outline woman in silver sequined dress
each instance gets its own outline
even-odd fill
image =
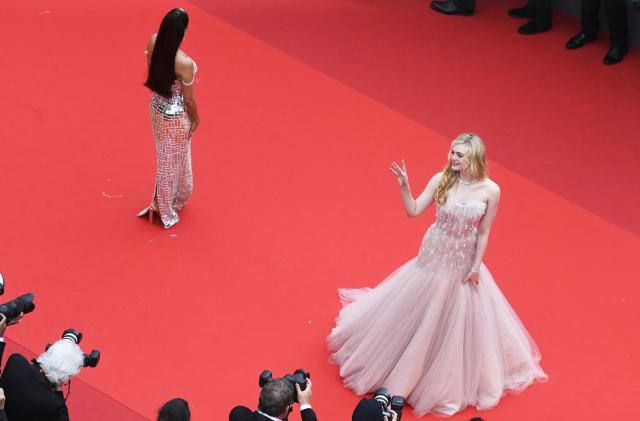
[[[176,8],[166,14],[162,21],[159,31],[150,38],[147,47],[148,76],[145,86],[152,90],[150,106],[150,116],[156,148],[157,166],[154,191],[150,205],[141,211],[138,216],[149,215],[149,220],[152,224],[154,214],[158,214],[165,228],[169,228],[179,222],[178,212],[191,195],[193,186],[191,160],[191,138],[199,123],[199,118],[193,86],[197,69],[196,63],[179,49],[188,23],[188,15],[182,8]]]
[[[489,271],[482,263],[500,197],[499,186],[487,177],[483,143],[477,135],[463,133],[453,141],[445,170],[432,177],[423,193],[414,200],[410,189],[405,165],[393,163],[391,168],[400,185],[404,207],[408,216],[415,217],[424,212],[432,203],[436,203],[436,221],[425,234],[418,256],[401,267],[375,288],[345,289],[340,290],[343,307],[328,340],[333,362],[338,364],[346,385],[362,395],[383,386],[395,394],[404,395],[418,415],[433,412],[449,416],[471,405],[481,410],[496,406],[504,393],[522,391],[533,382],[546,380],[546,376],[539,364],[541,356],[536,345],[494,281]]]

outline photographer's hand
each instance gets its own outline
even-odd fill
[[[4,333],[7,327],[7,320],[5,315],[4,314],[0,314],[0,337],[4,337]]]
[[[4,391],[1,387],[0,390],[0,410],[4,410],[6,398],[5,397]]]
[[[297,393],[297,399],[300,406],[305,405],[310,405],[310,403],[312,395],[312,384],[310,379],[307,379],[307,383],[306,387],[304,391],[299,388],[301,387],[297,384],[295,385]]]
[[[24,315],[24,313],[20,313],[16,318],[9,320],[8,321],[5,315],[0,313],[0,337],[3,337],[7,327],[15,324],[20,323],[21,320]]]
[[[15,325],[16,324],[20,323],[24,315],[24,314],[22,311],[16,318],[9,320],[6,322],[7,326]]]

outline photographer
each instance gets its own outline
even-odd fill
[[[179,398],[174,398],[164,404],[159,411],[157,421],[190,421],[191,415],[188,403],[186,400]]]
[[[387,388],[380,388],[375,391],[372,399],[363,398],[356,407],[352,415],[352,421],[400,421],[402,416],[405,399],[402,395],[392,395]]]
[[[369,399],[363,398],[356,407],[352,415],[352,421],[397,421],[397,412],[389,410],[390,416],[385,416],[380,404],[373,399]]]
[[[79,339],[74,331],[66,331],[62,338],[56,342],[34,361],[30,362],[23,356],[17,353],[10,356],[0,378],[0,385],[6,396],[6,414],[11,421],[69,421],[69,416],[62,390],[62,386],[80,371],[85,364],[85,356],[78,345]]]
[[[7,322],[6,317],[2,314],[0,314],[0,361],[1,361],[5,346],[4,337],[3,337],[7,326]],[[5,410],[5,403],[6,399],[5,397],[4,390],[0,388],[0,421],[8,421]],[[14,322],[16,323],[20,320],[18,319]]]
[[[306,387],[303,391],[298,384],[293,385],[292,383],[284,379],[274,379],[263,386],[260,393],[259,398],[258,410],[254,412],[248,408],[243,406],[237,406],[231,410],[229,417],[229,421],[274,421],[287,420],[288,415],[292,410],[292,405],[296,400],[300,406],[301,416],[303,421],[317,421],[315,413],[311,407],[310,402],[312,394],[312,384],[310,379],[306,379]]]

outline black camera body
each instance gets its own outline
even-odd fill
[[[397,395],[391,396],[389,390],[385,388],[380,388],[374,392],[374,400],[380,403],[382,410],[383,415],[390,421],[393,415],[389,412],[389,409],[393,410],[397,415],[397,421],[401,420],[402,413],[405,402],[405,398],[401,395]]]
[[[290,383],[293,389],[295,402],[297,402],[297,395],[295,387],[296,383],[300,388],[301,390],[305,390],[307,386],[307,379],[310,379],[310,373],[304,369],[296,369],[293,374],[285,374],[282,378]],[[268,383],[273,380],[274,380],[273,376],[272,371],[266,369],[262,371],[259,377],[259,385],[261,388]]]
[[[94,368],[99,364],[101,354],[99,350],[94,349],[88,354],[83,354],[84,358],[83,367],[90,367]],[[80,343],[84,335],[79,331],[71,328],[64,331],[61,337],[62,339],[69,340],[76,344]],[[48,343],[44,350],[48,350],[52,345]]]
[[[35,298],[31,292],[20,296],[6,303],[0,305],[0,314],[3,314],[7,320],[11,320],[17,318],[21,313],[25,314],[33,312],[35,308],[34,300]],[[5,284],[4,278],[0,272],[0,295],[4,294]]]

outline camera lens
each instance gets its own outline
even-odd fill
[[[374,399],[379,402],[384,406],[383,410],[387,408],[391,400],[391,396],[389,391],[385,388],[379,388],[374,394]]]

